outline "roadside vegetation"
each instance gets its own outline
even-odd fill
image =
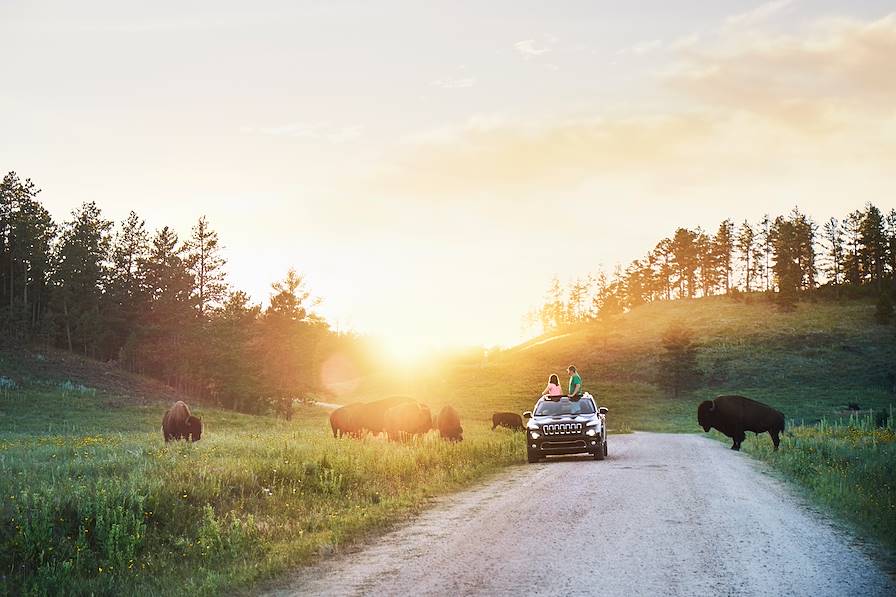
[[[406,444],[391,444],[380,439],[334,440],[329,432],[325,410],[312,406],[299,408],[293,421],[197,407],[208,429],[199,443],[176,442],[165,446],[158,429],[164,405],[107,408],[109,397],[18,389],[3,394],[0,422],[0,594],[50,595],[63,594],[210,595],[245,586],[304,563],[409,515],[434,495],[458,488],[525,457],[523,445],[512,432],[490,432],[483,426],[469,426],[463,443],[448,443],[433,436]]]
[[[814,500],[838,516],[856,525],[861,535],[873,537],[893,553],[896,549],[896,428],[893,417],[896,412],[892,407],[885,411],[850,416],[846,420],[822,421],[814,425],[799,425],[786,432],[780,451],[773,452],[766,436],[749,437],[744,445],[745,451],[767,463],[803,487]]]

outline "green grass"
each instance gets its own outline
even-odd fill
[[[102,398],[62,396],[58,393],[19,391],[2,398],[0,448],[0,594],[211,594],[255,583],[386,526],[421,507],[430,496],[459,488],[510,463],[524,462],[523,443],[510,432],[489,432],[483,425],[468,425],[464,443],[449,443],[432,436],[407,444],[393,444],[377,439],[334,441],[321,408],[301,408],[293,422],[200,408],[207,430],[201,442],[164,445],[159,430],[162,406],[107,409]]]
[[[764,461],[806,489],[812,499],[842,518],[852,523],[861,531],[861,535],[873,537],[892,552],[896,550],[896,432],[893,417],[894,412],[891,408],[887,426],[877,427],[871,414],[850,417],[833,423],[823,421],[815,425],[795,427],[786,433],[779,451],[774,452],[767,436],[749,437],[743,446],[746,452]]]

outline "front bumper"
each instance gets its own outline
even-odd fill
[[[536,441],[528,437],[527,442],[527,450],[531,453],[537,454],[541,456],[586,453],[595,453],[602,449],[602,438],[600,435],[596,436],[586,436],[583,434],[575,436],[563,436],[557,437],[547,436],[543,436]]]

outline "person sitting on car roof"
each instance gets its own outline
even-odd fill
[[[579,396],[582,392],[582,381],[574,365],[569,365],[566,372],[570,375],[568,397],[574,397]]]
[[[559,377],[555,374],[551,374],[549,377],[548,383],[546,387],[542,393],[542,396],[548,396],[553,397],[558,396],[562,396],[562,390],[559,385]]]

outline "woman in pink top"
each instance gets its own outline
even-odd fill
[[[542,393],[542,396],[550,396],[554,397],[563,395],[562,390],[559,385],[559,377],[555,374],[551,374],[548,383],[546,387]]]

